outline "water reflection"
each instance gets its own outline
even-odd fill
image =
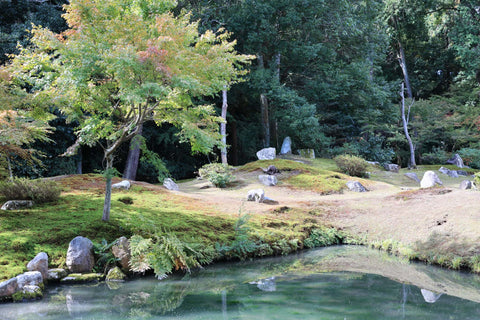
[[[48,320],[73,319],[220,319],[412,319],[478,319],[480,312],[480,277],[448,271],[417,264],[410,264],[379,252],[363,248],[339,247],[316,250],[290,257],[266,259],[249,262],[211,266],[185,277],[177,276],[160,281],[153,279],[142,279],[123,283],[112,288],[107,283],[90,286],[62,286],[50,288],[45,299],[36,303],[0,305],[3,319],[44,319]],[[441,303],[433,303],[442,296]]]

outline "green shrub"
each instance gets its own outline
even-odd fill
[[[366,170],[369,164],[363,159],[359,157],[351,155],[341,155],[334,158],[334,160],[337,165],[342,172],[351,176],[364,177],[368,176]]]
[[[109,244],[104,238],[101,243],[93,243],[93,247],[96,263],[95,261],[94,271],[106,274],[110,268],[115,266],[118,260],[113,254],[111,248],[118,242],[116,241]]]
[[[340,244],[342,241],[343,237],[338,233],[336,229],[332,228],[326,228],[316,228],[311,231],[309,237],[304,240],[304,245],[306,248],[310,248]]]
[[[227,185],[235,180],[235,176],[230,173],[232,169],[230,166],[218,163],[212,163],[205,165],[199,169],[199,175],[200,177],[208,180],[216,186],[216,187],[225,188]]]
[[[230,245],[216,243],[215,247],[218,253],[222,256],[227,259],[238,258],[236,259],[244,260],[249,257],[253,256],[253,255],[259,247],[254,240],[250,237],[249,233],[250,229],[248,226],[249,215],[244,214],[240,216],[238,220],[235,223],[234,230],[235,228],[235,237]]]
[[[446,151],[440,148],[433,148],[432,152],[422,154],[421,157],[422,164],[444,164],[449,158],[449,157]]]
[[[6,200],[32,200],[36,203],[44,203],[57,201],[60,195],[61,191],[60,189],[54,181],[46,180],[31,180],[23,178],[16,178],[11,181],[5,181],[0,184],[0,193]]]

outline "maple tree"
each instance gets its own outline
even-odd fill
[[[42,57],[48,56],[53,68],[57,72],[39,92],[48,94],[69,119],[80,122],[77,142],[70,151],[83,144],[87,145],[100,144],[104,151],[104,164],[106,175],[106,187],[103,220],[109,220],[110,212],[111,186],[114,154],[120,145],[135,136],[143,123],[152,119],[159,124],[167,122],[180,128],[180,136],[191,143],[193,152],[206,152],[219,143],[218,124],[223,120],[215,114],[212,105],[194,105],[195,98],[203,96],[212,96],[221,91],[225,85],[239,81],[244,73],[242,65],[250,60],[249,56],[237,54],[234,48],[235,42],[228,40],[229,33],[224,30],[199,34],[197,22],[191,22],[190,15],[184,12],[175,17],[169,10],[175,6],[175,2],[166,0],[110,0],[106,1],[76,0],[65,6],[66,12],[64,16],[69,26],[68,30],[59,35],[39,27],[33,29],[32,47],[23,49],[16,58],[34,62]]]

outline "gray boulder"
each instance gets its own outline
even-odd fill
[[[109,270],[106,277],[106,281],[123,281],[126,279],[126,275],[123,273],[119,267],[116,267]]]
[[[123,189],[128,190],[131,186],[130,182],[128,180],[124,180],[120,182],[112,185],[112,188],[117,189]]]
[[[168,178],[166,178],[163,183],[163,186],[169,190],[178,191],[179,191],[179,187],[178,186],[172,179]]]
[[[400,166],[396,164],[384,164],[385,171],[386,170],[392,172],[398,173],[400,168]]]
[[[275,186],[278,182],[277,177],[274,175],[259,175],[258,177],[261,183],[267,186]]]
[[[43,279],[46,280],[48,279],[48,255],[44,252],[39,252],[27,265],[27,270],[32,271],[39,271],[42,275]]]
[[[42,274],[38,271],[29,271],[31,272],[26,272],[17,276],[16,278],[17,282],[17,291],[21,290],[26,286],[39,286],[43,283],[43,279]]]
[[[91,272],[93,268],[94,264],[93,247],[93,243],[87,238],[80,236],[78,236],[72,240],[69,245],[68,252],[67,250],[66,265],[70,272],[81,273],[87,272]]]
[[[247,201],[254,201],[260,203],[264,201],[265,197],[265,193],[263,189],[254,189],[247,192]]]
[[[460,187],[458,187],[462,190],[472,189],[472,182],[469,180],[464,180],[460,183]]]
[[[292,153],[291,144],[291,138],[287,136],[283,141],[280,153],[281,155],[286,154],[290,154]]]
[[[314,149],[301,149],[297,150],[297,152],[301,157],[309,159],[315,159],[315,153]]]
[[[0,297],[8,297],[12,295],[16,292],[17,288],[17,277],[4,281],[0,283]]]
[[[427,188],[435,186],[436,184],[443,185],[443,183],[442,182],[434,171],[426,171],[420,183],[421,188]]]
[[[367,192],[367,190],[360,182],[356,181],[348,181],[346,184],[349,190],[356,192]]]
[[[256,154],[258,159],[261,160],[272,160],[276,158],[276,149],[274,148],[266,148],[259,150]]]
[[[129,268],[129,263],[131,256],[129,244],[129,240],[126,237],[122,236],[117,240],[116,244],[112,246],[112,252],[115,258],[117,258],[121,267],[124,271],[128,271],[130,267]]]
[[[444,167],[441,167],[438,171],[449,176],[454,178],[458,178],[458,174],[456,170],[451,170]]]
[[[61,268],[55,268],[53,269],[49,269],[48,271],[47,280],[50,281],[61,281],[59,280],[67,276],[67,274],[68,274],[66,270]]]
[[[273,165],[269,165],[267,169],[261,168],[263,172],[269,175],[271,175],[276,174],[281,172]]]
[[[418,183],[420,183],[420,179],[418,178],[417,174],[412,172],[408,172],[408,173],[403,174],[410,179],[416,181]]]
[[[10,200],[5,203],[4,203],[0,209],[3,210],[16,210],[28,208],[32,207],[34,204],[34,202],[30,200]]]
[[[446,161],[447,164],[451,164],[455,165],[460,168],[464,168],[465,166],[462,159],[459,154],[455,154],[454,156]]]
[[[460,176],[468,176],[468,175],[467,171],[461,170],[456,170],[457,174]]]

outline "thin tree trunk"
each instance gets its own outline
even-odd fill
[[[226,121],[228,104],[227,97],[227,88],[228,87],[224,86],[224,90],[222,90],[222,109],[221,116],[224,121],[224,122],[220,124],[220,130],[222,143],[221,152],[221,158],[222,164],[223,164],[227,165],[228,163],[227,155],[226,134]]]
[[[6,156],[8,168],[9,176],[10,181],[13,181],[13,174],[10,158],[9,156]]]
[[[82,174],[83,170],[82,169],[83,156],[82,151],[80,146],[78,149],[77,155],[76,172],[78,174]]]
[[[102,219],[104,221],[109,221],[111,205],[112,182],[113,172],[112,174],[113,164],[113,156],[111,155],[107,155],[106,157],[106,161],[107,161],[105,173],[106,177],[106,187],[104,205]]]
[[[124,179],[135,180],[136,178],[140,156],[140,147],[138,139],[140,139],[143,131],[143,123],[139,128],[136,136],[132,139],[130,143],[129,150],[123,176]]]
[[[415,148],[414,146],[411,138],[408,131],[408,123],[409,119],[410,109],[413,103],[409,105],[408,110],[408,119],[405,113],[405,109],[404,82],[403,84],[402,82],[400,96],[401,94],[401,104],[402,120],[404,132],[408,142],[410,151],[410,155],[409,168],[416,168],[415,155]]]
[[[265,93],[262,93],[261,95],[260,93],[261,121],[264,133],[264,137],[263,146],[265,147],[269,147],[270,145],[270,134],[269,115],[268,100]],[[262,54],[257,56],[258,66],[260,69],[264,69],[264,62]]]
[[[404,78],[405,85],[407,90],[408,97],[409,99],[413,99],[413,94],[410,83],[408,71],[406,62],[406,58],[404,50],[402,45],[399,40],[398,44],[399,48],[399,54],[398,58],[400,66],[401,67]]]

